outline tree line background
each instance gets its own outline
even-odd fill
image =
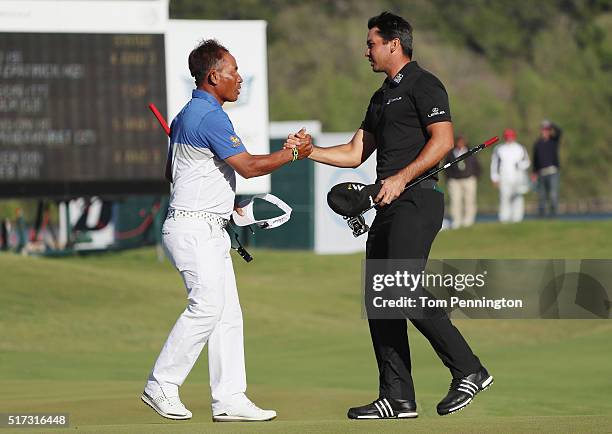
[[[267,21],[270,119],[274,121],[316,119],[322,122],[324,131],[355,131],[359,126],[371,94],[382,83],[383,75],[373,73],[364,57],[368,18],[387,9],[406,18],[414,26],[414,60],[438,76],[445,84],[449,93],[456,134],[466,135],[473,145],[510,127],[518,131],[518,139],[531,152],[542,119],[551,119],[564,129],[561,152],[562,178],[562,197],[566,202],[587,201],[596,206],[610,202],[612,156],[612,0],[547,0],[540,2],[501,0],[418,0],[404,1],[382,0],[331,0],[309,1],[283,0],[228,0],[221,2],[194,0],[171,0],[170,17],[188,19],[262,19]],[[495,195],[488,178],[489,153],[480,153],[479,158],[484,170],[480,182],[480,203],[495,204]]]

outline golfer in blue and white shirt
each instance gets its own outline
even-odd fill
[[[303,133],[287,140],[288,148],[268,155],[252,155],[248,153],[222,108],[224,102],[237,100],[242,82],[235,59],[225,48],[213,40],[205,40],[189,54],[189,67],[197,86],[191,99],[172,122],[169,155],[166,173],[172,184],[169,213],[162,230],[163,244],[170,259],[181,275],[187,291],[188,304],[174,326],[150,374],[141,399],[164,417],[172,419],[190,419],[192,414],[179,399],[179,389],[208,341],[209,367],[213,421],[253,421],[270,420],[276,417],[276,411],[260,409],[247,398],[243,340],[243,323],[230,252],[230,239],[224,228],[234,208],[236,182],[235,171],[245,178],[268,174],[287,163],[307,157],[312,151],[312,139]]]

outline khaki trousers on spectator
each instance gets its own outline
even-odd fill
[[[455,228],[471,226],[474,222],[477,210],[476,202],[477,184],[477,178],[473,176],[468,178],[458,179],[448,179],[448,191],[450,195],[450,210],[452,221],[452,227]]]

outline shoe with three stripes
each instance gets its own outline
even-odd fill
[[[347,415],[349,419],[387,419],[410,418],[416,418],[418,415],[416,411],[416,404],[414,401],[406,400],[401,400],[389,398],[380,398],[369,404],[358,407],[350,408]]]
[[[479,371],[462,378],[452,379],[448,394],[437,406],[437,411],[439,415],[443,416],[460,410],[469,404],[475,397],[478,393],[488,388],[493,382],[493,378],[484,367]]]

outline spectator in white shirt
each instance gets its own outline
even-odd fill
[[[524,194],[528,192],[529,188],[529,181],[527,170],[530,165],[529,157],[525,147],[516,141],[517,136],[515,131],[511,129],[506,129],[503,134],[504,142],[497,146],[494,150],[491,163],[491,179],[494,184],[500,191],[499,220],[502,222],[521,222],[524,216]]]

